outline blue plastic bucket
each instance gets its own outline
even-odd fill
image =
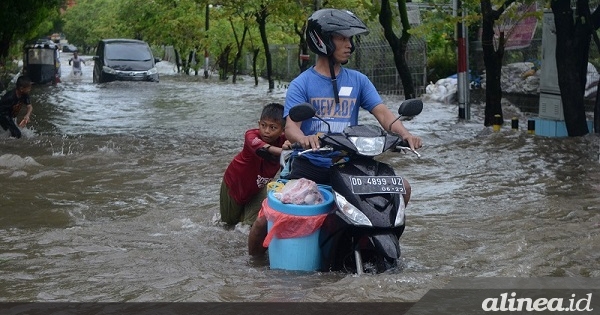
[[[268,248],[270,267],[272,269],[278,269],[300,271],[315,271],[320,269],[321,261],[322,257],[319,246],[319,235],[320,229],[309,235],[303,237],[280,239],[275,236],[271,241]],[[329,190],[320,187],[319,190],[323,196],[324,202],[317,205],[306,205],[284,204],[273,195],[273,191],[269,191],[267,202],[270,208],[278,212],[299,216],[314,216],[328,213],[333,207],[334,200],[333,195]],[[268,220],[268,230],[270,231],[274,223]]]

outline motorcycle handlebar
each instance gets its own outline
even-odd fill
[[[394,151],[409,151],[413,153],[419,157],[419,159],[422,155],[415,150],[411,149],[409,144],[407,140],[402,140],[394,147]],[[329,147],[330,146],[326,146],[320,148],[316,150],[311,149],[307,149],[299,152],[298,155],[299,156],[309,152],[314,152],[333,151],[333,148]],[[299,150],[303,149],[303,146],[298,142],[296,142],[291,145],[291,149],[294,150]]]
[[[417,152],[417,151],[413,149],[406,143],[406,145],[403,145],[404,141],[399,144],[401,145],[396,146],[394,150],[395,151],[409,151],[413,153],[419,158],[421,157],[421,154]]]
[[[403,140],[399,142],[398,141],[397,147],[410,147],[410,146],[407,140]]]
[[[298,156],[300,156],[306,153],[313,152],[322,152],[333,151],[333,148],[331,147],[325,146],[327,147],[322,147],[318,149],[307,149],[298,153]]]
[[[333,151],[333,149],[329,147],[323,147],[315,150],[311,149],[304,149],[300,142],[296,142],[292,144],[290,148],[292,150],[297,150],[301,152],[298,152],[298,156],[302,155],[309,152],[331,151]]]

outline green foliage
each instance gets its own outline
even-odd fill
[[[125,37],[142,39],[154,46],[172,45],[185,57],[189,51],[197,51],[201,56],[206,48],[212,58],[222,55],[230,46],[237,47],[234,29],[240,37],[245,27],[249,30],[241,50],[249,52],[257,48],[264,51],[254,14],[264,6],[269,12],[266,28],[269,45],[292,44],[299,42],[296,28],[302,26],[308,15],[314,11],[316,2],[312,0],[282,1],[276,0],[226,0],[216,3],[206,0],[79,0],[76,5],[68,10],[64,16],[64,32],[70,42],[77,46],[93,48],[99,39],[106,38]],[[360,0],[332,0],[324,2],[327,7],[357,8]],[[212,4],[209,10],[209,26],[206,30],[206,8],[208,3]],[[237,52],[235,47],[228,58],[231,63]],[[259,67],[264,64],[264,60],[259,60]]]
[[[422,11],[422,19],[425,23],[411,29],[411,34],[424,38],[427,44],[427,80],[434,83],[440,79],[456,73],[457,69],[456,56],[456,43],[454,37],[455,26],[458,20],[452,14],[452,8],[445,3],[432,3],[430,9]]]
[[[439,51],[433,54],[429,55],[427,62],[427,80],[431,82],[435,82],[440,79],[445,78],[457,72],[457,58],[454,50],[450,50],[445,52]]]
[[[119,22],[116,18],[119,0],[79,0],[75,6],[67,10],[63,17],[64,21],[64,31],[70,43],[83,48],[82,50],[88,50],[95,47],[99,40],[105,38],[114,38],[124,36],[116,30]]]
[[[33,40],[46,35],[52,30],[53,26],[52,20],[57,14],[58,8],[63,4],[64,0],[21,0],[17,1],[0,1],[0,21],[2,21],[0,29],[0,64],[4,64],[9,57],[9,52],[12,45],[19,40],[26,41]]]

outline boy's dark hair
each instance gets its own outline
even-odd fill
[[[16,87],[19,88],[31,86],[32,83],[29,77],[22,75],[23,76],[19,76],[16,82]]]
[[[266,119],[277,121],[283,126],[281,127],[285,127],[285,120],[283,117],[284,106],[282,104],[276,103],[270,103],[266,105],[263,108],[260,118],[261,120]]]

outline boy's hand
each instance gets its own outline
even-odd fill
[[[29,121],[29,116],[24,116],[24,117],[19,124],[19,128],[20,127],[22,128],[26,126]]]
[[[287,150],[291,149],[291,145],[292,146],[290,141],[288,140],[286,140],[282,146],[282,149]]]

